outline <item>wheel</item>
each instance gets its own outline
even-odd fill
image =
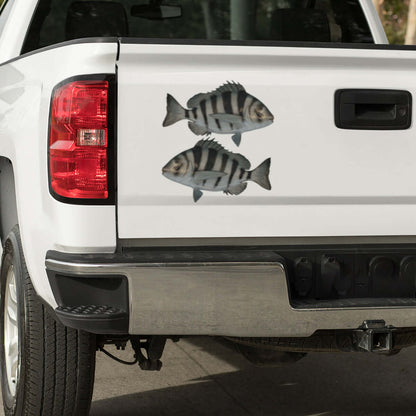
[[[18,226],[12,230],[5,244],[0,275],[1,296],[0,319],[0,342],[1,384],[5,416],[79,416],[88,415],[92,396],[94,378],[96,342],[93,335],[65,327],[54,318],[53,311],[41,303],[32,285],[23,256]]]

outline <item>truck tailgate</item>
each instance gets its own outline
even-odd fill
[[[118,70],[118,230],[120,238],[278,237],[289,236],[416,235],[416,134],[414,125],[401,130],[382,130],[340,129],[335,124],[335,94],[342,89],[416,91],[416,52],[408,50],[328,48],[139,44],[121,42]],[[191,187],[163,175],[162,170],[175,156],[195,147],[202,138],[189,129],[186,119],[164,127],[168,93],[184,107],[184,115],[192,119],[193,109],[185,104],[197,94],[213,91],[226,83],[225,89],[217,91],[217,99],[227,99],[220,94],[232,88],[243,90],[264,105],[274,118],[272,123],[250,131],[242,129],[241,143],[238,147],[232,139],[233,133],[212,133],[210,137],[221,146],[200,142],[199,148],[206,146],[206,157],[198,160],[205,167],[199,168],[198,186],[228,182],[227,171],[219,160],[230,160],[233,180],[247,181],[248,187],[236,196],[213,189],[202,189],[203,195],[196,203]],[[269,158],[271,159],[269,177],[271,189],[256,183],[248,173]],[[239,123],[237,116],[226,118],[227,104],[221,103],[218,109],[219,117],[206,121],[206,127],[219,120],[220,128],[227,131]],[[397,111],[383,104],[364,109],[364,117],[385,118],[384,111]],[[214,105],[206,96],[195,97],[191,105],[205,98],[205,105]],[[196,172],[195,155],[184,157]],[[209,111],[205,108],[196,117],[202,120]],[[237,193],[235,185],[230,179],[231,193]],[[230,104],[238,107],[241,101]]]

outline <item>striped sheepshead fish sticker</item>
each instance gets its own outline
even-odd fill
[[[193,188],[193,198],[196,203],[203,195],[202,191],[222,191],[227,194],[238,195],[242,193],[247,187],[247,181],[251,181],[255,182],[265,189],[270,190],[271,186],[269,179],[269,174],[271,159],[267,159],[259,166],[250,172],[250,162],[242,155],[228,151],[215,141],[205,139],[198,142],[194,147],[179,154],[170,160],[162,169],[162,174],[168,179]]]
[[[274,116],[262,102],[253,96],[247,93],[245,89],[240,83],[228,82],[211,92],[197,94],[188,101],[187,108],[183,108],[169,93],[167,96],[167,114],[162,126],[166,127],[184,119],[189,120],[189,127],[194,134],[199,135],[208,135],[212,133],[227,134],[233,134],[232,138],[235,144],[239,147],[241,140],[241,136],[243,132],[259,129],[269,125],[274,121]]]

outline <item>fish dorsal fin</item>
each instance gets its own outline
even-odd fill
[[[213,139],[203,139],[199,141],[198,142],[195,146],[198,146],[205,149],[213,149],[219,151],[226,151],[222,145],[217,142]]]
[[[247,170],[251,168],[251,164],[247,158],[240,154],[231,152],[227,150],[220,144],[213,139],[203,139],[199,141],[198,141],[196,145],[194,145],[205,149],[211,149],[209,148],[219,151],[223,151],[229,154],[229,157],[235,160],[239,163],[240,167],[244,169],[245,170]]]
[[[227,81],[226,83],[216,89],[215,92],[221,93],[226,92],[231,92],[246,91],[244,87],[239,83],[237,83],[233,81]]]
[[[244,91],[245,93],[245,88],[240,84],[233,81],[228,81],[216,89],[207,93],[201,93],[197,94],[188,100],[187,105],[188,108],[193,108],[198,107],[201,101],[205,99],[209,99],[211,95],[218,93],[229,92],[233,92]]]
[[[187,105],[187,107],[191,109],[199,106],[200,102],[205,99],[209,98],[210,94],[211,93],[201,93],[197,94],[188,100]]]

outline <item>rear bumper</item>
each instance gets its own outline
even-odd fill
[[[387,325],[399,328],[416,327],[416,302],[412,299],[400,301],[374,307],[365,302],[361,306],[341,305],[322,307],[293,307],[290,302],[285,261],[273,251],[256,252],[176,252],[165,253],[147,252],[101,256],[91,255],[69,255],[49,251],[46,260],[46,268],[58,306],[57,315],[65,325],[97,333],[107,334],[126,333],[140,335],[217,335],[241,337],[308,337],[318,330],[357,329],[367,320],[384,320]]]

